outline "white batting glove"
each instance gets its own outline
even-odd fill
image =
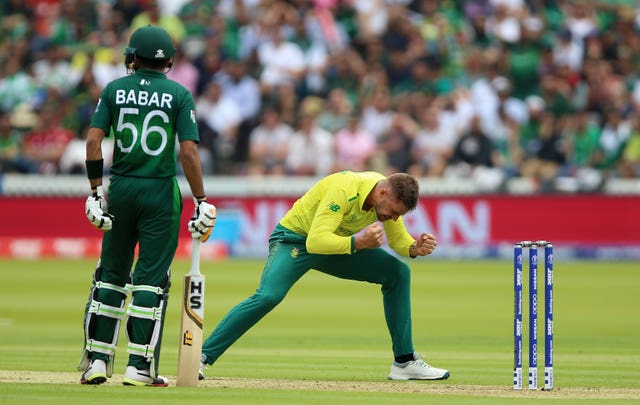
[[[203,200],[199,202],[194,198],[195,210],[194,216],[188,221],[188,229],[194,239],[198,239],[202,242],[205,242],[210,236],[216,221],[216,207],[212,204],[210,204]]]
[[[112,229],[112,227],[114,216],[106,212],[107,210],[107,202],[105,198],[102,186],[98,186],[96,192],[89,196],[85,203],[85,212],[88,219],[91,224],[98,229],[105,232]]]

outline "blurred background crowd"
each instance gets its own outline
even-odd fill
[[[167,76],[187,87],[194,96],[201,137],[200,147],[205,175],[321,175],[340,170],[406,171],[420,177],[447,178],[472,177],[498,185],[514,177],[533,179],[542,190],[555,188],[557,178],[570,178],[593,190],[610,178],[637,178],[640,172],[640,7],[632,0],[605,1],[567,0],[5,0],[1,1],[0,64],[0,173],[84,173],[84,138],[101,89],[110,81],[125,74],[124,53],[131,31],[148,23],[164,27],[176,41],[176,59]],[[113,143],[106,142],[106,164]]]

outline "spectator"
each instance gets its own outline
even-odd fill
[[[114,20],[118,22],[118,27],[122,28],[126,28],[130,27],[134,18],[143,11],[141,4],[136,0],[115,0],[113,4],[111,12],[114,14]]]
[[[102,89],[97,84],[90,68],[85,70],[79,84],[75,87],[70,95],[69,101],[72,105],[65,124],[69,128],[78,134],[82,134],[89,128],[92,115],[97,105],[100,95]]]
[[[540,95],[545,100],[545,109],[558,117],[565,116],[574,112],[574,100],[572,100],[573,94],[569,80],[561,75],[564,71],[568,71],[566,67],[557,68],[556,73],[547,75],[541,80]]]
[[[170,69],[166,74],[168,78],[179,83],[192,93],[194,95],[198,94],[197,91],[197,87],[200,80],[200,72],[190,59],[185,55],[185,51],[183,46],[176,47],[176,52],[174,57],[174,61]]]
[[[483,1],[464,2],[464,13],[467,18],[469,25],[469,43],[472,48],[484,50],[494,46],[497,41],[496,37],[493,33],[493,28],[489,23],[490,10],[489,0]]]
[[[624,148],[618,167],[618,172],[620,177],[629,179],[640,178],[640,121],[637,117],[633,119],[633,128]]]
[[[351,103],[355,107],[359,107],[361,102],[359,98],[361,83],[366,73],[367,68],[361,56],[357,53],[355,49],[345,49],[344,51],[336,52],[331,55],[330,62],[326,77],[328,89],[339,88],[343,89],[346,93]],[[386,73],[382,69],[382,73]]]
[[[89,68],[90,68],[98,86],[102,89],[111,81],[125,75],[126,71],[123,67],[124,61],[124,55],[122,50],[125,48],[118,33],[113,30],[110,30],[100,33],[97,39],[96,49],[94,51]]]
[[[334,88],[329,93],[326,101],[323,105],[323,109],[316,118],[316,124],[320,127],[334,134],[338,131],[346,127],[347,127],[354,109],[345,91],[340,88]]]
[[[321,128],[315,124],[315,116],[310,113],[305,111],[301,111],[296,131],[292,136],[286,160],[287,172],[292,175],[301,176],[324,176],[330,173],[333,163],[333,138],[331,133]]]
[[[350,115],[346,126],[336,132],[334,136],[335,154],[334,172],[347,170],[352,171],[366,171],[371,168],[372,160],[376,151],[376,142],[372,134],[364,131],[360,128],[358,115],[354,113]]]
[[[558,34],[557,39],[552,47],[553,62],[557,67],[566,66],[573,72],[581,72],[582,68],[584,49],[583,41],[574,39],[570,29],[564,29]]]
[[[624,118],[619,110],[614,107],[610,107],[605,111],[603,124],[601,128],[599,151],[596,158],[596,167],[606,172],[611,173],[618,164],[627,142],[632,132],[632,126],[630,121]]]
[[[81,174],[86,175],[86,132],[88,129],[83,132],[79,133],[79,135],[69,142],[60,158],[59,165],[59,172],[63,174]],[[104,139],[102,143],[103,159],[103,168],[104,174],[108,174],[113,161],[114,139],[111,137]]]
[[[356,18],[358,30],[358,35],[363,38],[377,37],[382,35],[386,29],[388,21],[388,12],[383,0],[354,0],[353,6],[357,14]]]
[[[475,115],[471,121],[471,127],[456,141],[450,161],[450,166],[445,174],[461,177],[468,177],[479,167],[488,168],[492,168],[496,166],[498,161],[498,153],[490,138],[486,135],[482,129],[480,119]]]
[[[216,11],[222,16],[227,19],[234,19],[239,21],[245,23],[251,19],[255,19],[257,17],[260,10],[260,6],[261,0],[219,0]]]
[[[449,46],[454,42],[453,38],[455,34],[452,19],[448,19],[444,12],[442,2],[428,1],[421,1],[419,7],[419,13],[417,27],[424,41],[427,48],[427,53],[440,60],[445,60],[450,51]]]
[[[234,161],[244,164],[248,160],[249,146],[249,137],[253,128],[258,124],[262,103],[259,84],[257,80],[247,73],[245,62],[235,58],[230,58],[224,62],[223,69],[219,71],[213,76],[213,80],[219,84],[221,88],[223,96],[233,101],[238,108],[241,116],[238,126],[238,130],[237,139],[234,156]]]
[[[579,169],[591,167],[596,163],[596,157],[598,153],[601,133],[598,123],[591,114],[584,110],[577,112],[570,120],[564,132],[565,146],[567,157],[567,167],[566,174],[575,175]]]
[[[273,26],[269,32],[269,40],[259,46],[257,50],[258,58],[262,72],[259,79],[263,94],[267,95],[274,94],[278,94],[280,87],[292,87],[296,89],[305,72],[305,59],[304,54],[298,45],[291,42],[286,41],[279,26]]]
[[[46,88],[52,88],[63,94],[69,94],[78,84],[82,78],[83,70],[74,68],[70,62],[69,56],[63,47],[54,43],[50,43],[47,47],[41,58],[35,61],[32,66],[34,77],[39,86]]]
[[[73,131],[63,128],[60,124],[61,117],[55,105],[46,104],[39,112],[39,119],[34,128],[26,134],[22,144],[23,147],[22,152],[25,158],[37,165],[36,172],[42,174],[55,174],[60,172],[59,164],[62,156],[68,144],[74,137]]]
[[[294,31],[289,40],[293,43],[299,46],[304,56],[305,62],[305,69],[304,76],[301,83],[303,94],[323,94],[326,90],[326,85],[325,74],[329,66],[329,52],[327,44],[323,41],[315,39],[307,34],[305,22],[302,17],[298,16],[292,22]]]
[[[146,9],[134,17],[131,23],[130,29],[132,33],[138,28],[150,25],[159,26],[167,31],[170,35],[175,43],[181,43],[186,35],[185,27],[180,19],[175,14],[164,12],[160,9],[160,0],[150,0]]]
[[[404,80],[393,86],[392,91],[395,96],[400,95],[404,95],[408,93],[417,92],[427,95],[431,95],[435,92],[431,68],[429,64],[432,60],[424,58],[421,58],[414,62],[410,69],[410,76]]]
[[[193,62],[199,73],[199,78],[194,96],[197,97],[201,95],[215,74],[222,69],[223,61],[224,57],[220,48],[219,38],[211,34],[207,34],[203,40],[203,51],[197,56]]]
[[[379,141],[381,137],[391,129],[395,114],[391,105],[391,96],[387,88],[380,88],[374,92],[370,98],[366,100],[362,110],[361,121],[362,128],[366,131],[370,133]]]
[[[502,111],[509,119],[514,121],[519,124],[525,122],[527,118],[527,108],[526,104],[523,100],[518,98],[513,95],[513,87],[510,80],[503,76],[498,76],[491,81],[491,87],[497,97],[497,103],[493,112],[483,120],[483,125],[491,125],[491,121],[498,119]]]
[[[24,103],[33,107],[37,106],[41,101],[41,96],[39,93],[39,88],[34,78],[29,74],[21,69],[21,62],[18,58],[8,57],[2,67],[4,68],[0,77],[0,109],[7,111],[11,111],[19,104]]]
[[[17,172],[27,173],[31,171],[30,168],[29,162],[25,162],[24,158],[21,155],[21,148],[22,134],[11,124],[10,115],[6,112],[0,110],[0,173]]]
[[[444,125],[441,118],[442,113],[437,104],[433,104],[420,113],[420,128],[412,145],[411,158],[414,163],[410,168],[409,173],[419,177],[441,177],[444,173],[447,166],[448,162],[452,155],[454,146],[457,141],[457,134],[449,128]]]
[[[286,162],[289,146],[293,133],[293,129],[287,124],[281,121],[279,112],[276,108],[269,106],[263,110],[260,124],[255,128],[251,132],[249,140],[249,169],[248,173],[252,175],[282,175],[286,174]]]
[[[542,118],[545,113],[546,103],[540,96],[528,96],[525,101],[527,108],[527,121],[519,125],[517,129],[517,137],[519,146],[524,152],[536,147],[537,140]]]
[[[211,81],[203,93],[196,101],[196,110],[201,140],[199,146],[201,153],[202,164],[206,173],[233,173],[233,156],[237,141],[237,132],[241,119],[240,109],[231,99],[223,95],[220,86],[217,82]]]
[[[559,175],[559,169],[566,163],[566,153],[558,127],[558,119],[552,114],[547,112],[543,114],[540,124],[537,142],[533,143],[531,148],[525,151],[525,156],[521,168],[521,172],[522,176],[533,179],[540,183],[543,190],[549,191],[552,190],[554,179]]]
[[[386,163],[386,173],[390,174],[398,172],[406,172],[412,163],[411,156],[412,143],[419,130],[419,126],[409,115],[403,114],[395,114],[392,120],[389,130],[382,135],[378,140],[378,144],[384,155]]]
[[[485,30],[489,36],[498,41],[498,43],[506,45],[519,43],[521,36],[521,25],[516,11],[509,8],[508,4],[501,2],[493,1],[493,13],[487,18],[486,23]]]
[[[541,31],[539,26],[535,23],[531,24],[523,24],[522,39],[506,48],[504,59],[507,66],[507,73],[510,78],[512,85],[512,95],[520,99],[524,99],[530,95],[540,94],[539,85],[540,84],[539,67],[542,57],[546,45],[541,41]]]
[[[598,18],[593,4],[587,2],[574,1],[566,3],[566,13],[565,24],[567,28],[571,33],[572,37],[579,41],[582,41],[590,35],[594,34],[598,27]]]

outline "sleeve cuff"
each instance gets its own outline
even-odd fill
[[[357,250],[355,248],[355,236],[351,236],[351,254],[353,254],[357,252]]]

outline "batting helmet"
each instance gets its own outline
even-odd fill
[[[128,47],[126,48],[125,55],[129,55],[134,54],[139,57],[152,60],[165,60],[174,57],[175,50],[171,37],[165,30],[157,26],[147,25],[136,30],[131,36]]]

